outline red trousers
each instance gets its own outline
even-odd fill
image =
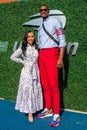
[[[39,60],[40,76],[43,89],[44,98],[45,102],[45,108],[51,109],[51,108],[53,109],[53,113],[56,114],[60,114],[60,94],[59,89],[58,74],[58,68],[56,66],[59,55],[59,53],[58,48],[50,48],[46,49],[41,49],[39,53]]]

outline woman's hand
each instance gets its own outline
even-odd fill
[[[24,67],[26,67],[26,64],[23,64]]]

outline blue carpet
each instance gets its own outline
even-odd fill
[[[20,112],[15,110],[14,108],[15,106],[15,102],[12,102],[4,100],[0,100],[0,130],[55,130],[53,129],[58,130],[87,130],[87,114],[83,114],[74,112],[66,111],[60,111],[62,112],[61,121],[60,125],[57,127],[50,127],[49,123],[52,118],[53,117],[42,118],[44,119],[37,119],[35,116],[35,119],[33,123],[28,122],[27,117],[25,114],[20,113]]]

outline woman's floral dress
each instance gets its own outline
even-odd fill
[[[37,58],[38,60],[38,52],[35,48],[34,46],[27,45],[26,52],[24,56],[21,48],[21,47],[16,50],[11,56],[11,60],[12,60],[18,63],[21,63],[25,66],[22,69],[20,76],[20,80],[19,83],[17,96],[16,101],[15,109],[21,111],[19,112],[28,113],[35,113],[35,112],[40,110],[43,109],[43,103],[42,88],[40,82],[39,70],[38,65]],[[22,56],[22,58],[19,57]]]

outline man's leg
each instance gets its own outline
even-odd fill
[[[41,50],[39,58],[39,62],[40,76],[43,89],[43,91],[45,102],[45,107],[49,109],[52,108],[51,103],[51,89],[50,88],[48,75],[46,65],[47,64],[44,50]],[[46,63],[45,64],[45,62],[46,62]]]

